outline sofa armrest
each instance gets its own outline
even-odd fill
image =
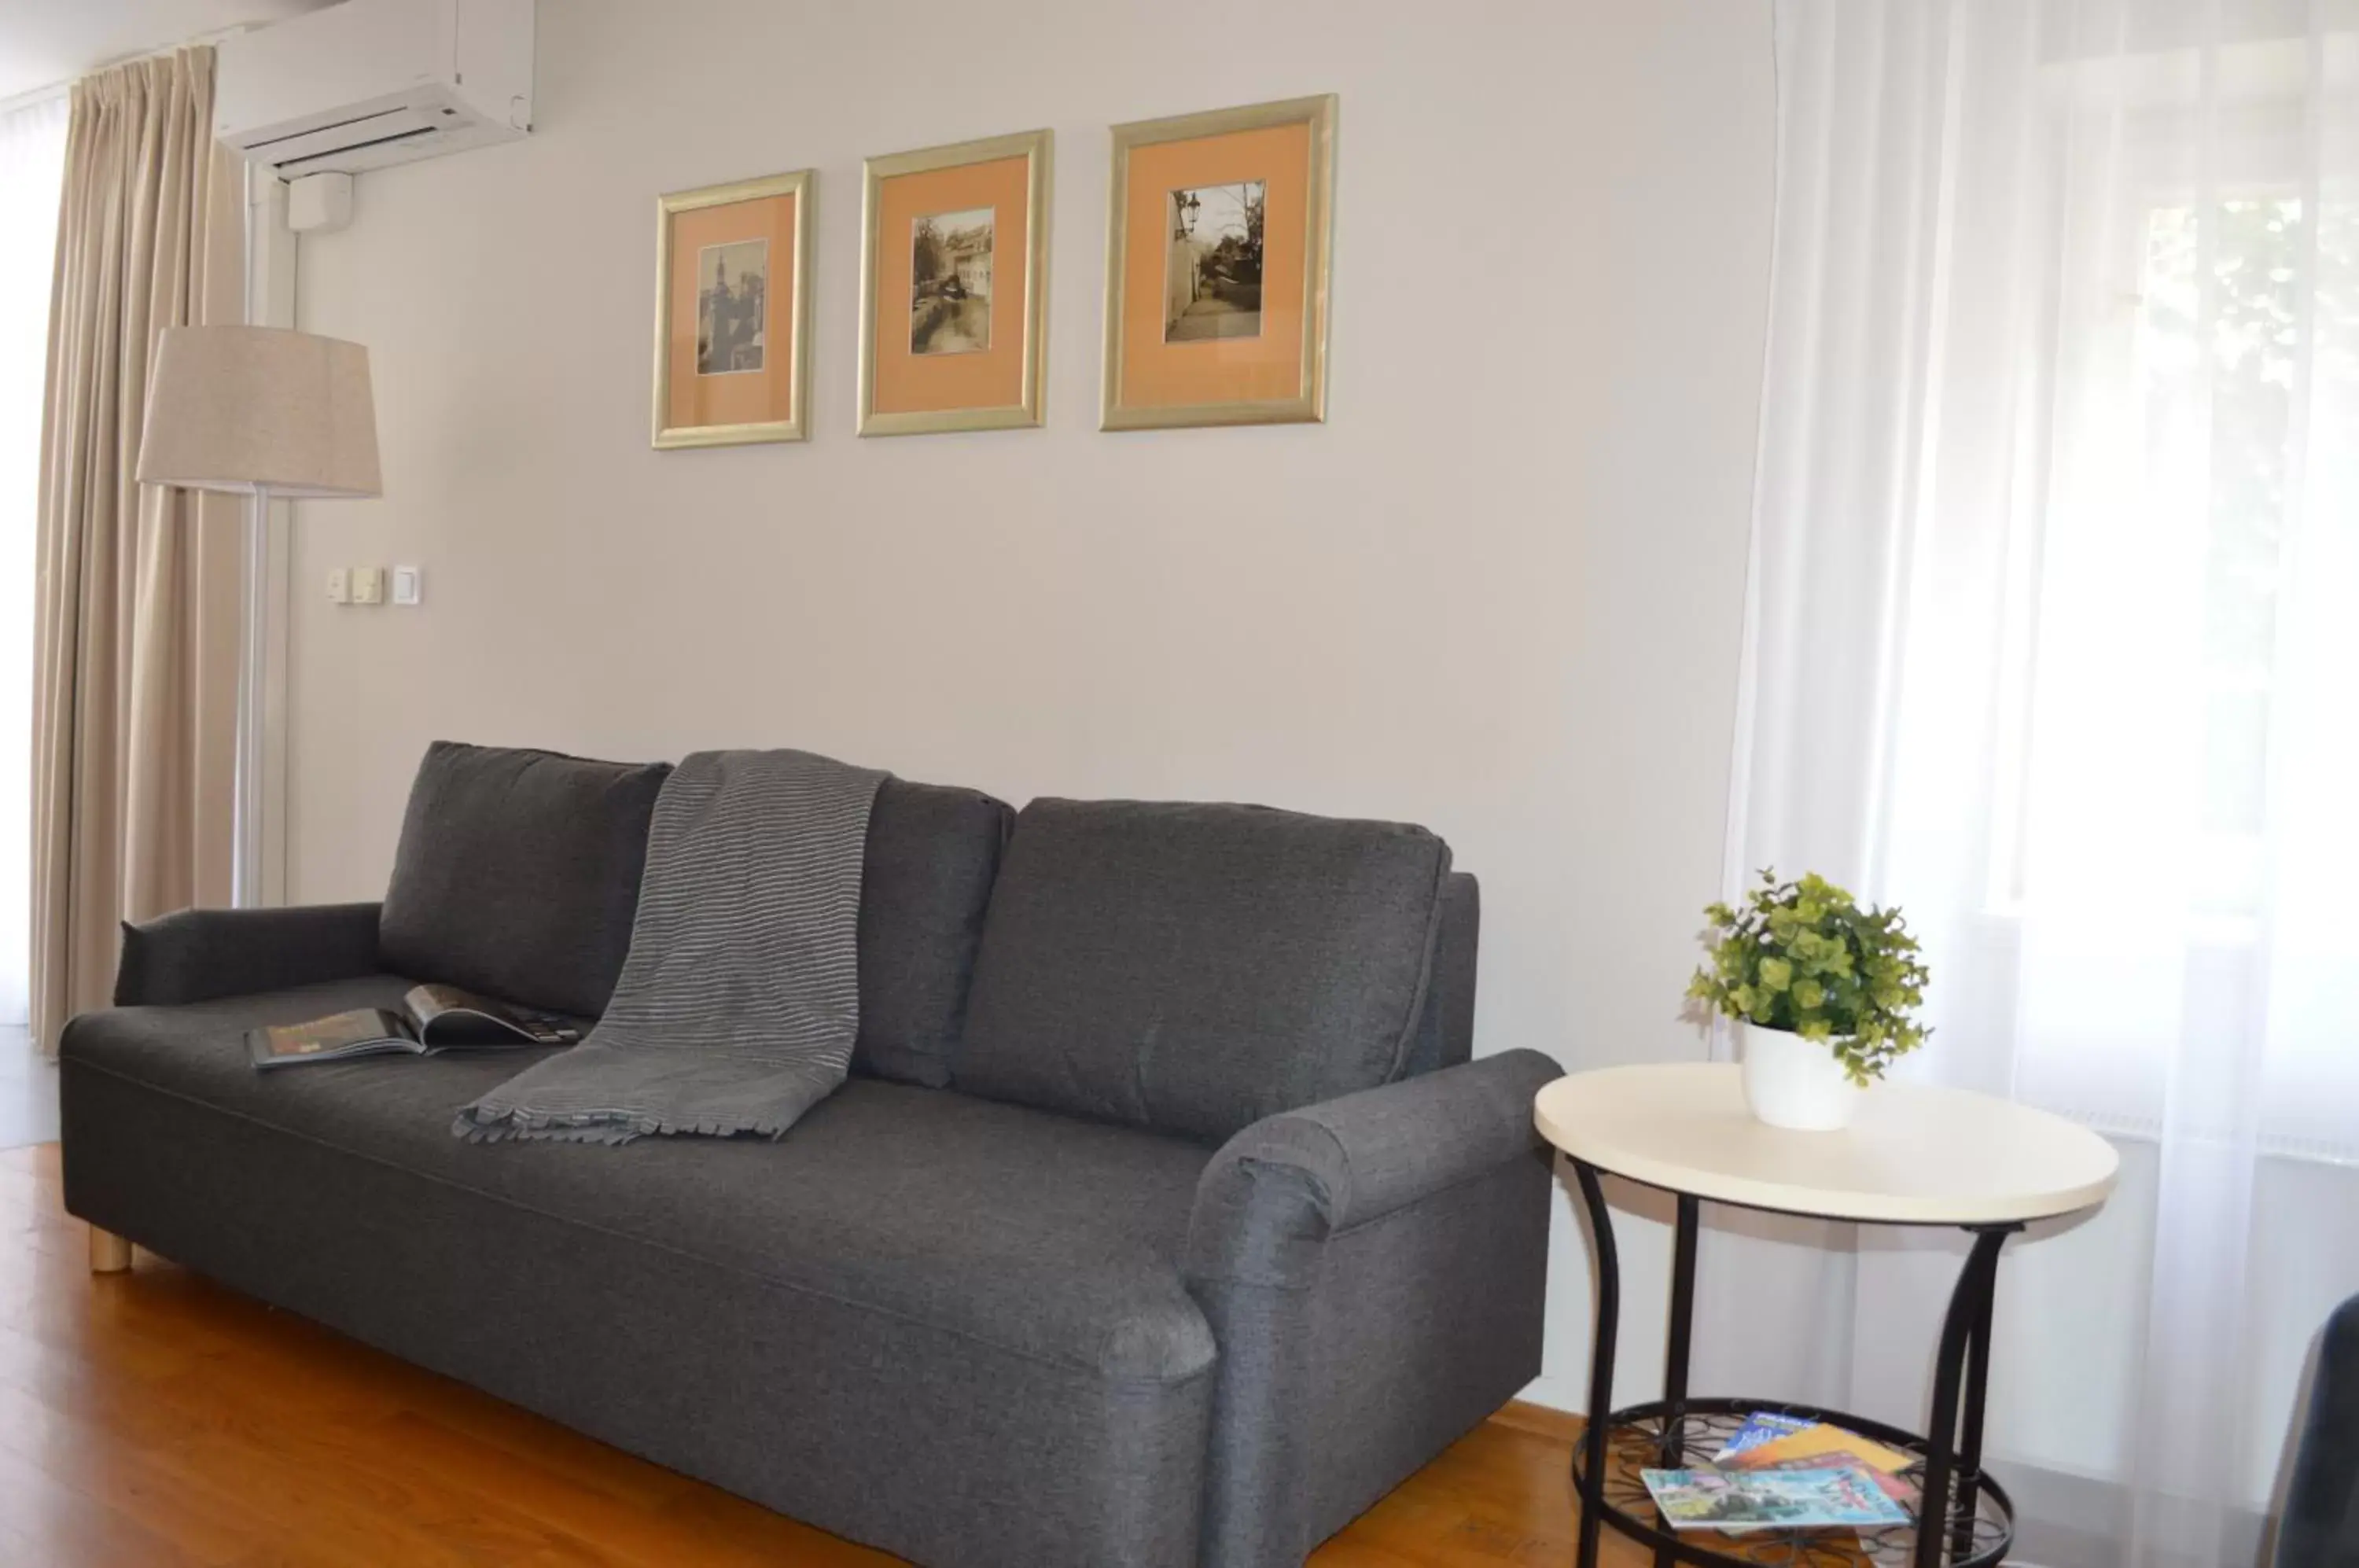
[[[1531,1116],[1538,1089],[1562,1073],[1556,1062],[1534,1050],[1516,1050],[1263,1119],[1232,1137],[1200,1178],[1190,1229],[1186,1268],[1190,1279],[1222,1279],[1280,1288],[1300,1288],[1315,1277],[1320,1246],[1333,1233],[1359,1225],[1534,1152],[1540,1143]]]
[[[1200,1177],[1184,1258],[1185,1279],[1218,1344],[1201,1556],[1225,1568],[1299,1568],[1310,1550],[1512,1397],[1539,1372],[1553,1179],[1550,1161],[1531,1121],[1533,1095],[1561,1071],[1541,1053],[1516,1050],[1267,1118],[1239,1132]]]
[[[2306,1408],[2270,1568],[2329,1568],[2359,1561],[2359,1502],[2354,1501],[2354,1477],[2359,1475],[2359,1295],[2343,1302],[2330,1316],[2316,1343],[2304,1400]]]
[[[115,1006],[178,1005],[376,973],[379,903],[369,903],[245,909],[190,909],[135,925],[126,921],[113,1000]]]

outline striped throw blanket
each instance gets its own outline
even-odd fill
[[[664,783],[653,813],[647,864],[627,957],[606,1014],[581,1045],[538,1062],[460,1111],[453,1131],[475,1142],[525,1138],[619,1144],[646,1134],[780,1135],[845,1079],[858,1026],[857,924],[868,817],[884,773],[793,750],[707,752],[689,756]]]

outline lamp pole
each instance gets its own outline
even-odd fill
[[[233,809],[233,905],[243,909],[262,905],[263,741],[267,607],[269,512],[272,497],[268,484],[255,484],[246,528],[244,613]]]

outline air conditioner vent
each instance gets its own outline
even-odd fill
[[[530,131],[533,0],[346,0],[334,5],[223,40],[217,53],[216,136],[245,157],[288,178],[324,172],[351,173],[519,137]]]
[[[282,178],[292,180],[309,174],[326,172],[350,173],[433,154],[440,149],[436,144],[445,135],[439,126],[419,126],[296,157],[274,158],[273,165]]]

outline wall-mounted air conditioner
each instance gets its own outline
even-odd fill
[[[216,137],[288,180],[330,172],[348,174],[523,136],[531,125],[534,0],[346,0],[334,5],[225,39],[217,47]]]

